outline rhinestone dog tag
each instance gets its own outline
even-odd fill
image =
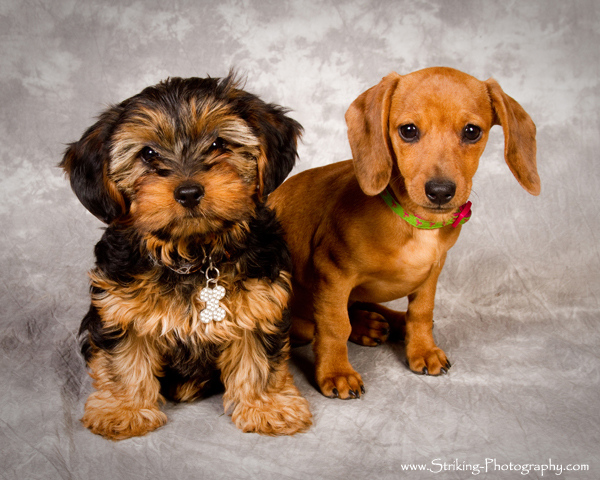
[[[200,299],[205,302],[205,308],[200,313],[200,318],[203,323],[207,324],[211,321],[221,322],[226,316],[226,311],[220,306],[219,301],[225,297],[226,292],[223,286],[218,285],[218,281],[219,273],[218,269],[211,264],[206,271],[207,284],[200,293]],[[213,272],[216,273],[216,277],[211,278],[210,274]]]

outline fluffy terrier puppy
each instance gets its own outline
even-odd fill
[[[90,271],[92,304],[81,325],[82,349],[96,389],[88,398],[82,423],[94,432],[114,440],[146,434],[166,423],[166,415],[158,409],[165,396],[175,401],[190,401],[205,395],[216,381],[224,386],[224,407],[240,430],[271,435],[292,434],[307,429],[312,423],[307,401],[297,391],[287,365],[289,342],[290,257],[273,211],[264,205],[267,197],[285,178],[295,164],[297,140],[303,128],[284,114],[286,110],[242,90],[231,73],[226,79],[171,78],[105,111],[79,141],[70,145],[60,165],[70,177],[71,186],[84,206],[109,226],[95,248],[96,266]]]

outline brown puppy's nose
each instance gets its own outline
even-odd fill
[[[434,179],[429,181],[425,185],[425,191],[426,195],[431,202],[439,206],[446,204],[455,196],[456,186],[453,182],[446,180],[438,180]]]
[[[197,206],[204,195],[204,190],[202,186],[198,184],[185,184],[179,186],[174,192],[174,196],[177,202],[181,204],[183,207],[191,209]]]

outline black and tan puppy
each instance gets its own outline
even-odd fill
[[[109,226],[95,249],[97,266],[90,272],[92,304],[81,325],[82,348],[96,388],[87,401],[82,423],[96,433],[115,440],[148,433],[167,422],[159,408],[163,395],[176,401],[189,401],[202,396],[216,379],[224,384],[224,406],[242,431],[273,435],[290,434],[305,430],[312,424],[308,404],[295,387],[287,366],[290,319],[288,305],[291,289],[289,254],[273,211],[264,205],[268,194],[283,181],[295,163],[297,140],[302,128],[280,108],[242,90],[232,75],[222,79],[171,78],[107,110],[79,141],[70,145],[61,164],[70,178],[72,188],[86,208]]]
[[[530,194],[538,195],[541,186],[536,167],[535,125],[525,110],[492,79],[483,82],[455,69],[439,67],[426,69],[403,76],[392,73],[357,98],[347,111],[346,118],[353,160],[305,171],[289,179],[270,198],[284,228],[294,262],[294,287],[292,341],[314,341],[317,383],[325,396],[345,398],[359,397],[364,387],[361,376],[350,365],[347,353],[347,339],[366,345],[374,345],[386,339],[389,326],[404,330],[408,365],[413,372],[436,375],[446,372],[450,364],[445,354],[436,344],[432,335],[434,301],[437,281],[449,250],[458,238],[462,225],[470,216],[468,200],[473,178],[492,126],[501,125],[504,132],[506,162],[519,182]],[[408,312],[395,312],[378,304],[408,296]]]

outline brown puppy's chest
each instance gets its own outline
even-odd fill
[[[419,289],[429,277],[433,268],[444,261],[447,250],[452,247],[458,237],[458,232],[435,230],[414,230],[413,234],[393,249],[387,248],[385,262],[381,262],[376,268],[361,272],[350,296],[350,301],[376,302],[377,303],[386,302],[410,295]]]

